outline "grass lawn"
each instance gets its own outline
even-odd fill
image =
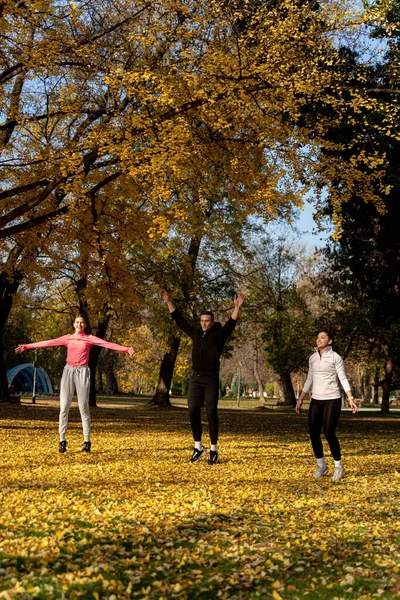
[[[92,454],[81,454],[82,435],[78,410],[74,403],[68,434],[68,453],[59,456],[57,428],[58,407],[55,401],[38,400],[37,405],[0,405],[0,499],[0,598],[72,598],[120,600],[125,598],[184,599],[342,599],[400,598],[400,471],[399,418],[396,413],[386,419],[375,413],[342,414],[339,431],[347,477],[339,483],[312,480],[314,468],[307,432],[306,411],[299,416],[285,410],[221,410],[220,464],[211,467],[204,461],[197,465],[188,464],[192,444],[186,408],[176,406],[169,410],[153,409],[140,402],[102,402],[93,412]]]

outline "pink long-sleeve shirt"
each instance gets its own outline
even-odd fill
[[[67,347],[67,364],[73,367],[78,367],[87,365],[89,360],[89,354],[91,347],[95,345],[122,352],[128,352],[130,348],[121,345],[106,341],[95,336],[80,332],[77,333],[65,335],[55,339],[22,345],[22,351],[29,349],[44,348],[54,346],[61,346],[63,345]]]

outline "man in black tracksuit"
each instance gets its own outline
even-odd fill
[[[210,311],[201,312],[200,321],[200,327],[191,326],[171,301],[166,291],[162,290],[161,295],[168,307],[172,318],[177,324],[193,341],[192,357],[193,373],[189,384],[188,397],[189,414],[195,445],[190,462],[198,462],[206,453],[202,443],[201,407],[204,402],[206,407],[211,443],[210,455],[208,460],[208,464],[215,464],[218,459],[217,443],[218,439],[218,414],[217,410],[219,394],[219,378],[220,358],[225,343],[234,330],[244,298],[241,292],[234,300],[235,307],[233,313],[224,326],[218,322],[214,322],[214,314]]]

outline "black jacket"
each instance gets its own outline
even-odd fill
[[[176,323],[193,341],[192,357],[193,371],[196,374],[202,374],[209,375],[218,374],[220,366],[219,359],[222,353],[225,342],[229,338],[233,331],[237,321],[230,317],[223,327],[220,322],[215,322],[208,331],[203,332],[202,328],[190,325],[179,311],[175,310],[170,315]]]

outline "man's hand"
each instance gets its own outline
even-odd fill
[[[161,290],[160,294],[161,296],[161,297],[167,305],[170,300],[168,293],[167,294],[166,290]]]
[[[133,356],[135,352],[133,348],[131,347],[129,347],[128,350],[128,354],[131,356]]]
[[[232,315],[231,314],[232,319],[237,320],[239,315],[239,311],[245,299],[244,295],[241,291],[237,296],[235,295],[233,300],[234,304],[234,309]]]
[[[22,346],[23,345],[19,345],[15,350],[16,353],[18,354],[24,352],[24,350]]]
[[[240,292],[239,293],[237,296],[235,295],[233,300],[235,307],[240,308],[242,305],[245,299],[244,293]]]

